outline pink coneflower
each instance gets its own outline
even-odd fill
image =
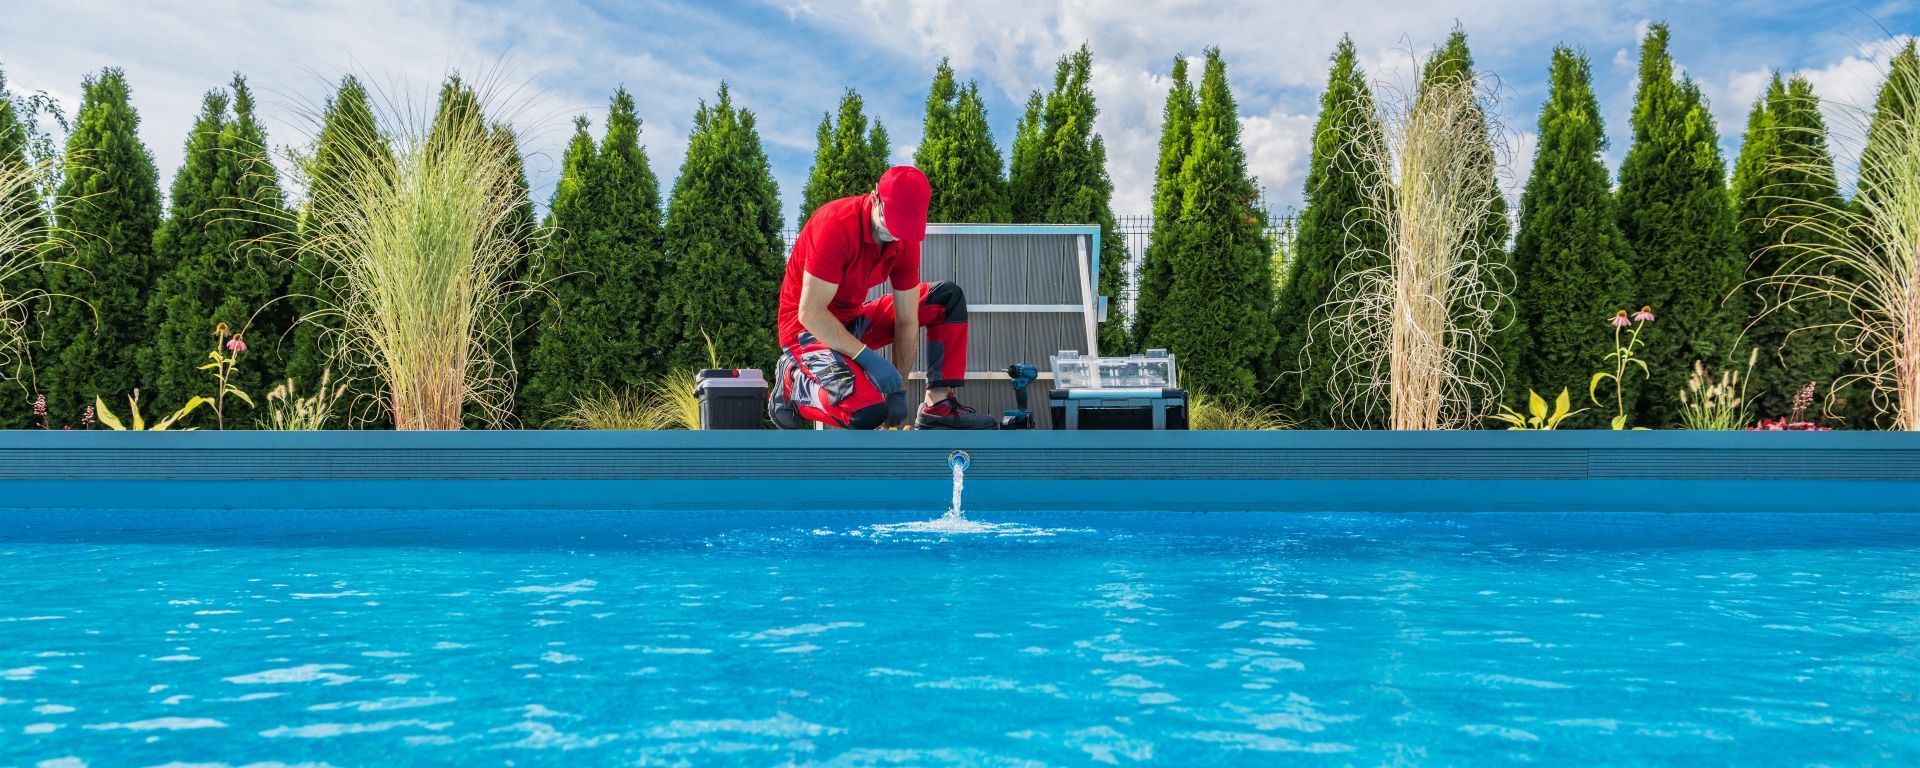
[[[1650,306],[1643,306],[1640,310],[1632,315],[1633,322],[1651,322],[1656,319],[1654,314],[1651,310]]]
[[[226,346],[229,351],[236,353],[244,352],[247,350],[247,346],[244,342],[241,335],[237,334],[227,341]]]
[[[1620,310],[1610,319],[1610,323],[1616,327],[1628,327],[1631,323],[1627,310]]]
[[[33,415],[37,417],[45,417],[47,414],[47,409],[46,400],[44,394],[38,394],[35,398],[32,408]]]

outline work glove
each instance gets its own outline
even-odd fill
[[[876,387],[885,397],[887,416],[884,425],[890,428],[903,426],[907,423],[910,413],[904,390],[904,381],[900,373],[890,361],[870,348],[864,348],[853,360],[863,369]]]
[[[897,392],[886,395],[887,418],[883,425],[889,428],[898,428],[903,427],[907,424],[910,414],[909,406],[904,392]]]

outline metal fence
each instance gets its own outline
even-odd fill
[[[1151,214],[1116,215],[1116,224],[1119,234],[1127,248],[1127,258],[1126,287],[1116,302],[1129,318],[1133,315],[1138,291],[1137,281],[1141,271],[1141,263],[1151,240],[1154,218]],[[1293,212],[1273,213],[1269,207],[1267,233],[1278,243],[1284,244],[1287,233],[1292,231],[1296,216]]]

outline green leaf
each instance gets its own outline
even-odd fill
[[[1619,414],[1611,420],[1611,429],[1618,431],[1624,429],[1626,424],[1627,418],[1626,414]]]
[[[131,429],[134,431],[142,431],[146,430],[146,423],[141,413],[137,399],[137,395],[129,395],[132,425]]]
[[[247,394],[232,386],[227,386],[227,393],[238,398],[244,402],[250,407],[254,407],[255,403]]]
[[[1570,401],[1568,389],[1563,388],[1557,397],[1554,405],[1555,421],[1562,419],[1569,415]]]
[[[1544,421],[1548,414],[1545,400],[1536,392],[1529,390],[1529,411],[1535,423],[1539,423]]]

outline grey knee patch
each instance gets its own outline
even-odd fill
[[[939,281],[930,284],[926,301],[929,305],[941,306],[945,311],[945,321],[955,323],[963,323],[967,321],[967,303],[963,289],[958,284],[948,281]]]

